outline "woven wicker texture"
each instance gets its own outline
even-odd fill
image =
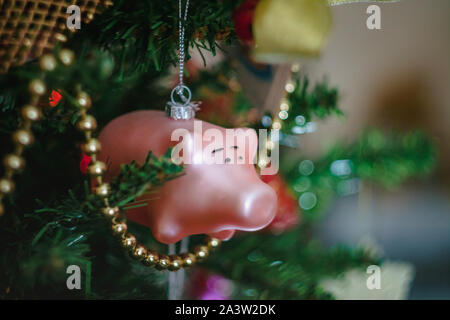
[[[52,49],[57,41],[66,41],[64,33],[68,31],[66,23],[68,17],[67,8],[71,5],[76,5],[80,7],[81,11],[81,25],[88,23],[93,19],[95,14],[99,13],[103,9],[112,4],[111,0],[33,0],[29,1],[23,0],[0,0],[0,73],[4,73],[13,65],[20,65],[31,59],[38,57],[43,53]],[[76,29],[70,29],[70,31],[76,31]]]

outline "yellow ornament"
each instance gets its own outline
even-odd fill
[[[258,4],[255,10],[253,24],[253,34],[255,45],[253,52],[254,59],[260,62],[271,63],[283,63],[297,61],[300,57],[307,56],[317,56],[324,45],[327,36],[331,26],[331,13],[327,0],[261,0]]]

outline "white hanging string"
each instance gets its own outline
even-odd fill
[[[183,268],[176,272],[177,278],[176,280],[177,284],[177,290],[179,294],[178,300],[180,298],[184,291],[185,277],[186,272],[184,268]],[[180,254],[188,252],[189,241],[189,237],[186,237],[181,240],[180,250]]]
[[[185,277],[185,271],[183,268],[175,272],[170,272],[168,276],[168,300],[178,300],[181,298],[184,291]],[[186,237],[181,240],[179,254],[188,252],[189,241],[189,237]],[[168,255],[176,254],[176,244],[170,244],[168,247]]]
[[[177,300],[177,294],[178,296],[177,289],[177,280],[176,273],[174,272],[169,272],[168,287],[168,299],[171,300]],[[168,247],[168,254],[171,255],[176,254],[176,244],[170,244]]]
[[[185,54],[185,48],[184,44],[185,38],[185,26],[187,18],[189,5],[189,0],[186,1],[184,13],[184,18],[182,15],[182,0],[179,0],[179,84],[174,89],[171,96],[172,104],[176,104],[173,97],[173,93],[176,92],[185,104],[184,106],[189,105],[191,96],[190,97],[191,91],[183,84]],[[168,300],[177,300],[181,298],[184,289],[185,275],[185,271],[183,268],[175,272],[170,272],[168,278]],[[189,237],[186,237],[181,240],[180,249],[180,253],[184,253],[188,251]],[[176,254],[176,244],[170,244],[168,247],[168,251],[169,255]],[[188,99],[182,94],[185,89],[188,93]]]
[[[183,20],[182,17],[182,0],[179,0],[179,77],[178,94],[183,98],[185,97],[181,94],[183,89],[182,90],[184,71],[185,50],[184,46],[185,26],[187,18],[188,11],[189,5],[189,0],[186,1],[185,11]]]
[[[186,3],[183,17],[182,8],[182,0],[179,0],[179,50],[178,54],[179,62],[179,82],[173,89],[171,93],[171,101],[166,104],[166,113],[172,118],[176,120],[184,119],[185,120],[191,119],[195,117],[195,113],[198,109],[199,103],[191,101],[191,97],[192,95],[190,90],[184,83],[183,76],[184,78],[185,50],[185,30],[188,13],[189,4],[189,0],[186,0]],[[181,101],[181,103],[177,102],[173,94],[176,93]]]

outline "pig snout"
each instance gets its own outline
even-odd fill
[[[237,204],[239,207],[241,212],[236,223],[236,229],[244,231],[255,231],[263,228],[270,224],[275,217],[277,206],[277,196],[271,187],[259,181],[257,187],[251,187],[246,191],[246,195],[241,196]]]
[[[169,198],[164,200],[164,206],[158,206],[162,202],[154,203],[150,211],[150,217],[153,233],[156,239],[163,243],[174,243],[191,234],[206,234],[222,240],[226,240],[232,237],[236,230],[245,231],[254,231],[262,229],[271,223],[275,217],[277,206],[277,196],[272,188],[254,176],[250,182],[235,181],[233,188],[222,189],[216,184],[216,188],[205,188],[189,180],[189,184],[183,184],[189,179],[185,176],[176,181],[168,182],[165,187]],[[179,196],[175,198],[175,194],[189,195],[186,201],[179,201]],[[199,197],[199,190],[204,190],[203,197]],[[201,180],[199,176],[195,181]]]

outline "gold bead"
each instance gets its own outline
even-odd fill
[[[218,247],[221,243],[221,241],[219,239],[211,237],[208,237],[207,240],[207,245],[209,249],[214,249]]]
[[[77,99],[78,104],[82,107],[87,109],[91,107],[91,99],[89,95],[85,92],[79,92],[76,99]]]
[[[96,139],[95,138],[91,138],[85,143],[81,146],[83,152],[88,155],[92,155],[97,153],[101,151],[101,146],[100,142]]]
[[[102,212],[103,216],[104,216],[111,219],[117,217],[119,213],[119,208],[117,207],[106,207],[102,209]]]
[[[2,178],[1,180],[0,178],[0,192],[4,194],[6,194],[10,193],[14,191],[14,182],[11,180],[6,178]]]
[[[276,120],[275,120],[272,125],[272,129],[276,130],[280,130],[282,126],[281,125],[280,121]]]
[[[58,41],[62,42],[66,42],[67,41],[67,37],[64,35],[60,33],[56,33],[55,35],[55,39]],[[62,24],[63,27],[60,29],[63,29],[67,26],[63,23]]]
[[[157,264],[159,260],[159,255],[155,251],[150,249],[151,250],[147,250],[147,254],[144,261],[144,264],[148,266],[153,266]]]
[[[95,194],[98,196],[103,197],[105,198],[109,196],[110,192],[110,185],[107,183],[103,183],[101,184],[95,188]]]
[[[118,224],[113,224],[112,228],[113,232],[114,235],[119,236],[121,237],[125,235],[127,231],[127,225],[124,223],[116,223]]]
[[[39,108],[32,105],[24,105],[26,106],[22,107],[21,113],[23,118],[30,121],[36,121],[40,119],[41,117],[41,112]]]
[[[205,259],[208,255],[209,254],[209,250],[207,246],[201,245],[199,246],[198,246],[194,249],[194,253],[197,260],[201,260]]]
[[[4,165],[8,168],[14,170],[19,170],[23,168],[25,164],[25,160],[21,157],[17,155],[13,154],[8,154],[4,159]]]
[[[0,218],[4,213],[4,207],[2,203],[0,201]]]
[[[13,141],[23,146],[27,146],[33,143],[34,142],[34,138],[31,132],[27,130],[19,129],[13,133]]]
[[[34,79],[36,80],[32,80],[29,85],[29,89],[31,94],[40,96],[44,94],[46,91],[46,87],[43,81],[39,79]]]
[[[190,267],[195,264],[196,259],[194,254],[190,253],[184,253],[180,255],[183,260],[183,267],[186,268]]]
[[[74,52],[68,49],[62,49],[59,53],[58,58],[59,56],[60,61],[65,65],[68,66],[72,64],[74,60]]]
[[[127,234],[122,240],[121,242],[123,247],[126,249],[130,250],[134,250],[136,246],[137,241],[135,237],[133,235],[129,234]]]
[[[40,68],[46,71],[52,71],[56,68],[57,62],[54,56],[50,54],[44,54],[40,59]]]
[[[137,245],[135,249],[133,251],[133,257],[140,261],[142,261],[146,259],[147,255],[147,250],[144,246],[140,245]]]
[[[92,131],[96,129],[97,128],[97,124],[96,120],[93,116],[89,115],[84,115],[77,123],[77,128],[81,131]]]
[[[88,166],[87,170],[90,176],[102,176],[106,170],[106,164],[100,161],[96,161],[94,162]]]
[[[164,270],[168,268],[170,263],[170,259],[167,255],[163,254],[162,253],[159,257],[158,261],[156,265],[156,268],[159,270]]]
[[[176,255],[170,255],[169,258],[169,264],[168,269],[171,271],[176,271],[180,269],[183,265],[183,261],[180,256]]]
[[[29,38],[25,38],[23,41],[23,45],[26,47],[30,47],[32,46],[32,42]]]

